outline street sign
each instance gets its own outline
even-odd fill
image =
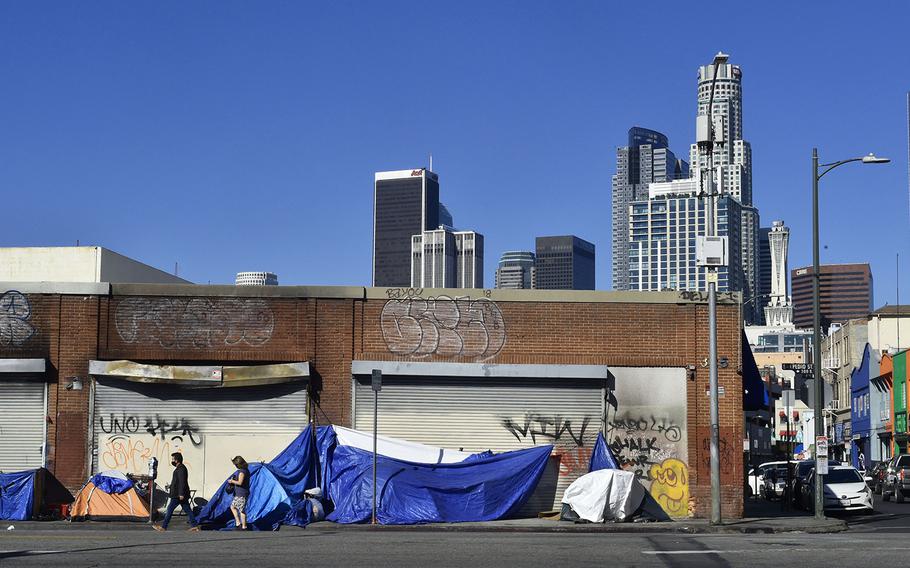
[[[816,473],[820,475],[828,475],[828,440],[827,436],[816,436]]]
[[[814,370],[814,365],[810,363],[783,363],[781,366],[782,370],[786,370],[795,371],[803,373],[812,373]]]

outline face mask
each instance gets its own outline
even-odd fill
[[[171,464],[176,467],[177,463],[176,461],[172,461]]]

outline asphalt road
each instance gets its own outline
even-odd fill
[[[910,504],[877,503],[875,514],[845,516],[851,527],[847,532],[832,534],[720,535],[646,534],[599,534],[390,531],[377,532],[334,529],[306,530],[288,527],[273,533],[202,532],[197,534],[175,529],[163,535],[150,530],[116,530],[83,528],[18,530],[0,533],[0,566],[80,567],[97,566],[157,566],[166,568],[188,566],[251,566],[255,568],[274,566],[326,566],[331,567],[372,566],[416,567],[473,566],[667,566],[672,567],[733,566],[755,567],[791,565],[808,566],[904,566],[910,551],[910,539],[895,537],[894,533],[910,533]]]

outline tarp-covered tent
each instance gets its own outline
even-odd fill
[[[32,518],[36,491],[35,484],[38,470],[26,470],[26,471],[7,473],[0,473],[0,520],[27,520]]]
[[[470,454],[379,436],[377,487],[379,523],[390,524],[495,520],[516,512],[533,492],[546,466],[552,447],[546,446],[496,455],[489,452]],[[327,519],[342,523],[368,522],[371,517],[372,493],[372,435],[344,428],[327,426],[318,428],[315,437],[310,426],[268,464],[251,464],[251,496],[247,503],[248,524],[257,529],[275,529],[281,524],[305,526],[312,519],[303,492],[319,486],[325,499],[333,502],[335,509]],[[232,528],[234,523],[230,509],[231,497],[222,486],[200,512],[199,521],[209,528]]]
[[[508,517],[518,511],[534,491],[547,464],[553,446],[539,446],[451,464],[422,464],[398,460],[380,455],[377,459],[377,521],[382,524],[411,524],[441,522],[491,521]],[[340,444],[334,449],[330,490],[336,508],[326,519],[341,523],[367,523],[371,518],[372,492],[372,453]]]
[[[592,452],[589,468],[589,472],[607,469],[621,469],[611,451],[602,433],[598,433],[594,448]]]
[[[148,503],[140,496],[132,482],[122,473],[118,471],[107,471],[95,475],[84,485],[77,495],[71,510],[71,517],[72,521],[87,520],[114,520],[145,521],[149,519],[149,512]]]
[[[59,505],[73,502],[73,496],[47,469],[40,468],[18,472],[0,473],[0,520],[28,520],[46,516],[51,517],[59,513]]]
[[[624,521],[631,517],[640,507],[647,493],[645,489],[637,479],[634,473],[616,469],[602,469],[581,476],[568,487],[563,496],[562,503],[570,506],[580,518],[596,524],[609,520]]]
[[[267,465],[258,463],[249,464],[250,478],[250,495],[246,504],[247,525],[257,530],[276,530],[283,521],[292,508],[292,501],[285,489]],[[233,495],[226,492],[227,481],[224,482],[215,493],[211,500],[200,510],[197,521],[201,525],[216,528],[234,528],[235,522],[230,508]]]

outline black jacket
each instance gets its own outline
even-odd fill
[[[186,499],[190,499],[190,489],[188,483],[188,471],[185,465],[181,463],[175,467],[170,485],[169,496],[172,498],[178,498],[182,496]]]

